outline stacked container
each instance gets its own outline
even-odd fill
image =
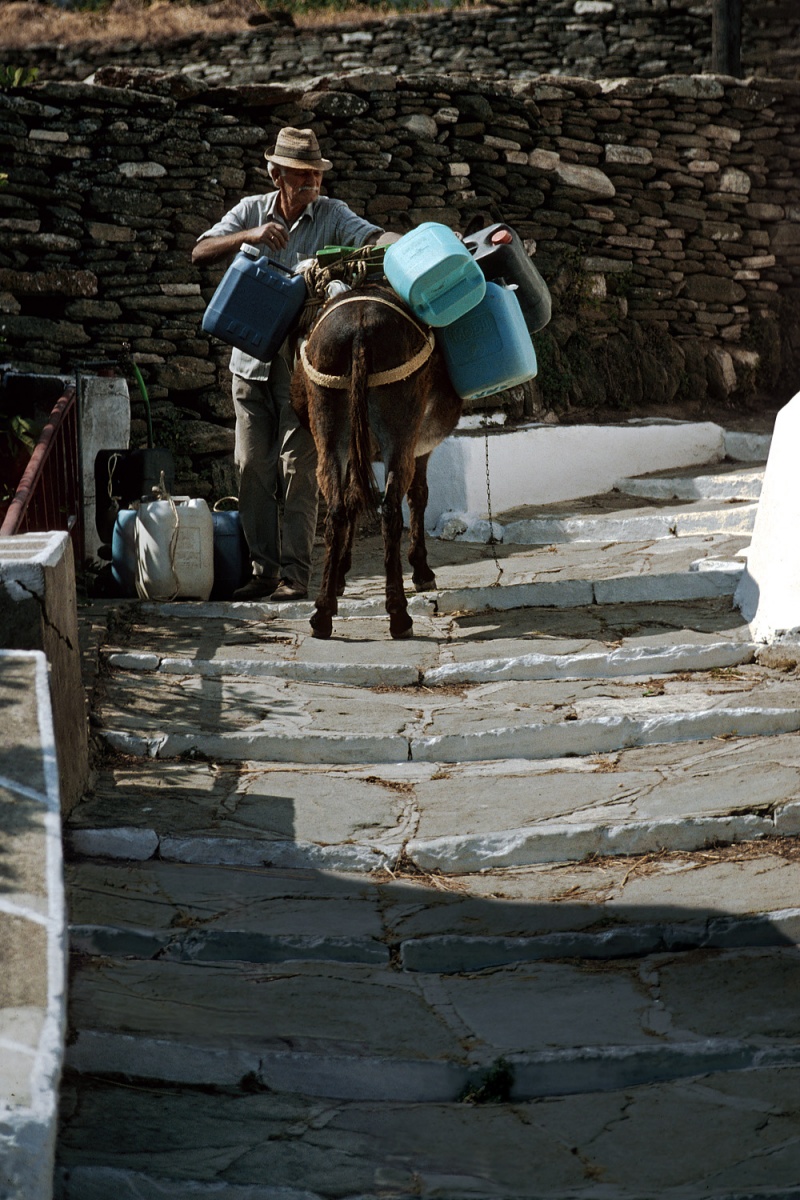
[[[549,320],[549,294],[516,235],[505,225],[492,226],[461,242],[447,226],[426,222],[386,248],[383,271],[394,290],[418,318],[437,329],[437,341],[443,352],[453,386],[462,399],[472,400],[489,396],[534,378],[537,372],[536,357],[528,329],[539,328]],[[523,296],[530,312],[527,322],[520,301]],[[531,269],[541,282],[541,290],[531,279]],[[515,288],[500,286],[502,282],[513,283]],[[501,268],[509,278],[501,281]]]

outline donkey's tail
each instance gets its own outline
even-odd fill
[[[368,413],[367,395],[369,384],[365,333],[359,326],[354,333],[352,345],[352,369],[349,394],[350,436],[349,466],[345,496],[346,506],[352,511],[375,510],[377,487],[371,461],[371,437]]]

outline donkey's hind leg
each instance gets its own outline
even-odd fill
[[[337,596],[342,596],[345,590],[346,580],[352,565],[352,550],[356,528],[356,517],[352,516],[348,521],[346,536],[339,560],[337,571],[336,590]]]
[[[325,521],[325,554],[320,589],[315,601],[315,610],[310,619],[312,634],[315,638],[326,639],[332,635],[333,619],[338,610],[337,585],[339,574],[339,561],[348,536],[348,524],[344,504],[341,498],[341,489],[337,489],[339,493],[338,499],[326,497],[327,509]]]
[[[401,546],[403,531],[402,501],[405,491],[404,481],[399,478],[400,473],[396,468],[388,470],[386,490],[382,510],[382,523],[384,546],[384,561],[386,585],[386,609],[390,619],[390,634],[395,640],[412,636],[413,621],[408,612],[408,606],[403,581]]]
[[[424,524],[424,518],[428,499],[427,466],[429,455],[424,455],[416,459],[414,473],[407,495],[410,515],[408,560],[412,568],[412,581],[417,592],[436,589],[436,578],[428,563]]]

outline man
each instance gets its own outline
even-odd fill
[[[232,391],[236,422],[235,461],[240,473],[239,504],[242,524],[252,560],[253,577],[234,593],[234,600],[293,600],[307,597],[317,516],[316,452],[311,435],[301,426],[288,400],[292,366],[285,345],[274,360],[267,364],[235,348],[231,354]],[[319,195],[324,172],[333,164],[322,156],[313,130],[284,127],[278,134],[274,151],[265,153],[275,193],[245,197],[216,224],[199,236],[191,257],[194,264],[208,264],[233,257],[244,242],[262,246],[266,255],[290,269],[326,244],[359,246],[376,243],[383,229],[354,214],[344,202]],[[284,509],[282,527],[279,518],[280,481],[283,488]]]

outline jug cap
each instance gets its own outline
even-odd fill
[[[249,257],[255,259],[261,257],[262,253],[257,246],[250,243],[243,242],[240,247],[240,252],[243,253]]]

